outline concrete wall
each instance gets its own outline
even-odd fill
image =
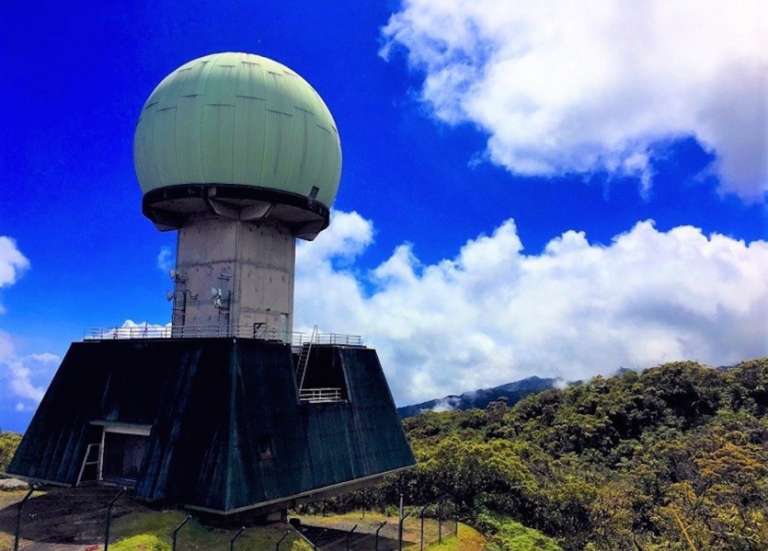
[[[293,323],[293,301],[295,258],[295,240],[288,229],[279,225],[258,224],[210,216],[192,219],[178,232],[177,259],[174,296],[173,326],[183,328],[176,331],[176,336],[208,336],[234,334],[242,336],[261,336],[249,332],[265,330],[289,338]],[[221,289],[220,297],[213,294],[211,289]]]

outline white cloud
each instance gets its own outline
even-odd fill
[[[296,298],[297,329],[306,329],[317,323],[324,330],[364,335],[368,344],[377,348],[398,403],[413,403],[441,396],[501,384],[532,375],[581,379],[600,373],[613,373],[618,367],[641,368],[676,359],[691,359],[717,365],[768,354],[768,242],[758,240],[749,244],[721,235],[706,236],[697,227],[683,226],[662,233],[649,221],[640,222],[605,246],[590,243],[584,233],[571,230],[551,240],[541,254],[525,255],[513,220],[506,221],[492,233],[468,241],[454,258],[427,265],[420,263],[412,245],[398,246],[388,260],[362,276],[353,261],[372,240],[373,224],[356,213],[335,212],[331,226],[312,243],[300,243],[297,265]],[[334,263],[338,254],[346,257],[346,264]]]
[[[460,398],[456,397],[447,397],[437,401],[437,403],[432,407],[430,411],[435,412],[442,412],[451,411],[455,409],[457,404],[460,402]]]
[[[30,400],[39,403],[42,399],[45,392],[45,386],[36,386],[32,381],[32,373],[31,369],[25,366],[23,362],[19,360],[10,362],[7,366],[10,374],[10,381],[11,389],[16,396]]]
[[[56,354],[50,353],[40,353],[36,354],[31,354],[29,357],[33,360],[42,364],[57,364],[61,361],[61,357]]]
[[[97,330],[88,337],[100,339],[123,339],[146,338],[169,338],[172,336],[171,323],[161,324],[151,323],[146,321],[142,322],[136,322],[129,319],[124,321],[122,325],[118,327],[113,327]]]
[[[8,286],[14,284],[18,278],[29,266],[29,261],[18,249],[14,240],[6,236],[0,236],[0,287]]]
[[[163,246],[158,254],[157,259],[157,268],[167,274],[174,268],[175,264],[175,256],[171,248],[167,246]]]
[[[13,285],[23,273],[28,269],[30,264],[27,258],[18,250],[15,240],[6,236],[0,236],[0,288]],[[0,313],[4,312],[3,304],[0,304]]]
[[[762,200],[768,190],[768,47],[764,1],[746,0],[730,3],[713,0],[690,2],[596,0],[588,3],[557,0],[538,2],[501,2],[494,0],[404,0],[401,10],[393,15],[382,31],[385,41],[381,54],[387,59],[393,50],[404,48],[410,65],[425,74],[421,95],[439,119],[451,124],[472,122],[488,134],[487,155],[491,161],[522,175],[552,175],[598,171],[639,176],[646,192],[652,177],[651,156],[660,142],[693,135],[703,147],[715,153],[723,190],[750,200]]]
[[[50,353],[23,355],[18,354],[12,338],[9,334],[0,331],[0,379],[5,380],[5,390],[15,399],[27,400],[35,405],[41,401],[54,370],[60,361],[60,357]],[[16,411],[22,411],[19,406],[26,407],[23,401],[17,401]]]
[[[36,404],[41,400],[48,382],[52,374],[52,368],[61,360],[56,354],[45,353],[26,355],[21,355],[17,352],[12,336],[0,330],[0,379],[5,383],[0,393],[9,392],[14,399],[28,400]],[[9,237],[0,236],[0,288],[13,285],[29,266],[29,261],[16,246],[16,242]],[[15,410],[20,411],[25,407],[23,402],[17,402]],[[3,313],[2,305],[0,305],[0,313]]]

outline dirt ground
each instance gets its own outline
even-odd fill
[[[36,492],[24,505],[21,524],[21,540],[20,549],[27,551],[95,551],[102,547],[94,543],[103,541],[107,505],[119,490],[115,488],[91,487],[74,489],[64,488],[50,488],[43,492]],[[19,503],[27,491],[17,491],[0,492],[0,546],[4,549],[11,549],[13,544]],[[120,498],[113,509],[113,519],[143,508],[127,498]]]

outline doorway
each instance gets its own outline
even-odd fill
[[[139,477],[147,446],[147,442],[151,429],[150,425],[138,425],[99,421],[91,423],[102,426],[101,442],[99,448],[100,455],[98,469],[98,480],[129,486],[134,486]]]
[[[139,435],[110,432],[105,432],[102,479],[117,483],[134,484],[138,478],[144,456],[147,437]]]

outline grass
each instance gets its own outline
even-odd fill
[[[486,546],[485,538],[475,529],[459,523],[457,536],[444,539],[442,544],[433,544],[425,548],[429,551],[481,551],[485,550]]]
[[[559,543],[554,539],[549,537],[510,518],[499,515],[486,513],[480,515],[481,522],[486,526],[491,534],[488,539],[487,551],[562,551]]]
[[[24,489],[16,490],[0,491],[0,509],[3,509],[21,501],[28,491],[29,490]],[[46,492],[39,492],[37,491],[33,493],[32,497],[36,497],[44,494]]]
[[[114,521],[112,533],[116,536],[116,543],[110,545],[110,551],[167,551],[171,549],[171,531],[184,520],[184,513],[177,511],[145,512],[129,514]],[[229,541],[236,531],[207,527],[192,519],[179,533],[177,542],[178,548],[191,551],[225,551],[229,549]],[[274,549],[275,544],[288,528],[280,524],[248,528],[237,542],[237,550],[242,551],[262,551],[266,549]],[[287,551],[310,551],[310,547],[299,537],[292,533],[282,542],[281,549]]]
[[[325,516],[315,515],[301,516],[302,522],[309,525],[333,528],[349,528],[355,524],[362,526],[375,527],[385,520],[393,526],[397,526],[398,517],[369,511],[363,516],[359,510],[341,514],[330,514]],[[481,551],[485,549],[485,539],[477,530],[459,523],[457,536],[447,535],[449,530],[448,525],[443,523],[443,543],[424,546],[430,551]],[[417,544],[420,538],[420,519],[415,515],[407,518],[404,524],[404,540],[409,542],[408,549],[418,548]],[[434,541],[438,539],[438,524],[435,519],[425,518],[424,531],[426,541]]]

